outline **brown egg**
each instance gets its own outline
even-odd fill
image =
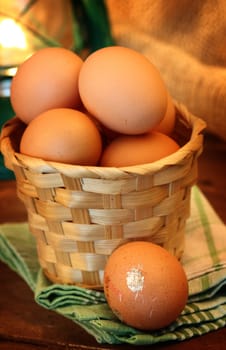
[[[22,63],[18,69],[16,74],[12,80],[11,89],[11,103],[15,113],[20,119],[26,123],[28,123],[35,117],[46,110],[54,108],[76,108],[81,104],[78,88],[78,75],[83,62],[79,56],[71,51],[64,48],[52,47],[39,50]]]
[[[168,93],[167,106],[166,112],[164,116],[164,117],[160,123],[160,124],[155,127],[155,131],[158,131],[163,133],[167,135],[169,135],[173,132],[175,124],[176,116],[176,110],[172,99],[170,95]]]
[[[133,327],[143,330],[156,330],[168,326],[180,315],[186,304],[188,296],[188,282],[183,267],[177,259],[163,248],[152,243],[143,241],[138,241],[125,244],[119,247],[112,253],[107,262],[104,274],[104,290],[107,301],[112,310],[121,321]]]
[[[173,139],[166,135],[158,132],[150,132],[150,133],[139,135],[124,135],[116,137],[110,144],[106,146],[102,154],[100,161],[100,165],[106,167],[106,166],[121,167],[149,163],[156,161],[171,154],[175,152],[179,149],[179,146]]]
[[[52,109],[44,112],[35,118],[29,123],[22,136],[20,144],[20,151],[21,153],[29,156],[41,158],[45,160],[81,165],[96,165],[100,157],[102,149],[102,143],[99,131],[89,117],[77,110],[62,108],[57,109]]]
[[[114,46],[100,49],[88,56],[84,62],[79,75],[79,90],[82,101],[87,110],[94,116],[107,128],[116,132],[126,134],[139,134],[147,132],[159,123],[165,115],[167,103],[167,91],[164,83],[156,67],[142,54],[134,50],[124,47]]]

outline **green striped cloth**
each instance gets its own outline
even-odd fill
[[[183,263],[189,282],[189,299],[187,305],[178,319],[168,327],[159,331],[151,332],[141,332],[120,322],[113,314],[109,308],[102,292],[89,290],[78,287],[52,284],[46,279],[41,270],[36,255],[35,244],[33,238],[29,232],[27,223],[7,223],[0,226],[0,259],[24,279],[33,291],[36,302],[43,307],[56,312],[78,324],[90,334],[94,336],[99,343],[145,345],[170,341],[181,341],[216,330],[226,325],[226,228],[198,187],[193,187],[191,202],[191,216],[188,220],[186,230],[185,249]]]

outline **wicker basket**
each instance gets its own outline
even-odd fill
[[[16,118],[11,119],[2,129],[1,140],[1,150],[3,154],[6,167],[13,170],[16,176],[18,197],[22,200],[27,208],[29,227],[36,239],[40,264],[48,278],[55,283],[75,284],[91,288],[103,288],[103,273],[108,257],[117,246],[131,240],[146,240],[151,241],[164,247],[179,259],[183,252],[185,221],[189,217],[191,188],[197,178],[197,159],[202,150],[203,142],[203,131],[206,125],[203,121],[191,115],[184,106],[176,103],[177,114],[175,130],[173,136],[181,147],[177,152],[163,159],[150,164],[120,168],[88,167],[49,162],[39,159],[26,156],[18,153],[19,141],[25,126]]]

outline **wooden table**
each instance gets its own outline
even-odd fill
[[[131,346],[123,345],[118,346],[102,345],[98,344],[93,337],[88,334],[79,326],[52,311],[49,311],[41,307],[34,302],[33,295],[28,286],[13,272],[4,264],[0,263],[0,350],[42,350],[46,349],[50,350],[67,349],[131,349]],[[206,135],[204,151],[199,162],[199,175],[198,184],[205,194],[225,224],[226,222],[226,144],[213,136]],[[226,341],[226,329],[225,328],[179,343],[162,344],[150,346],[152,349],[193,350],[221,350],[225,349]],[[26,220],[26,212],[22,204],[16,197],[15,193],[16,189],[14,181],[0,181],[0,222],[17,222]],[[145,349],[148,347],[143,347],[137,346],[138,349]]]

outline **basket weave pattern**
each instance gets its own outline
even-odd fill
[[[190,212],[190,191],[197,178],[197,159],[202,150],[203,138],[202,132],[205,127],[205,123],[199,119],[192,116],[184,106],[176,104],[177,110],[177,120],[174,136],[181,146],[179,150],[170,156],[150,164],[120,168],[88,167],[50,162],[20,154],[17,150],[23,126],[16,117],[9,121],[2,130],[1,141],[1,150],[4,156],[6,166],[14,171],[17,182],[17,190],[18,196],[26,206],[30,230],[36,239],[40,264],[48,278],[54,282],[80,285],[91,288],[102,288],[104,268],[109,255],[119,245],[130,240],[147,240],[163,246],[179,259],[183,253],[184,235],[185,224]]]

